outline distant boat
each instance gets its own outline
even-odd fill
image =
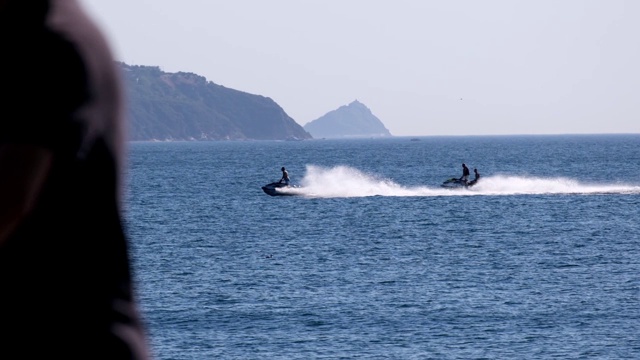
[[[458,178],[451,178],[444,181],[441,185],[441,187],[449,189],[467,189],[471,187],[477,183],[479,179],[477,178],[466,183]]]
[[[411,138],[410,141],[420,141],[420,139],[418,138]]]
[[[300,195],[296,192],[291,190],[299,189],[299,187],[295,185],[290,185],[279,182],[273,182],[262,186],[262,190],[267,194],[273,196],[287,196]]]

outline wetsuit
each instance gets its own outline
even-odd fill
[[[478,169],[474,169],[475,178],[470,182],[469,181],[469,185],[473,185],[477,183],[480,177],[480,175],[478,171],[476,170]]]
[[[283,174],[281,179],[280,182],[289,185],[290,181],[290,179],[286,170],[283,170],[282,172]]]
[[[459,179],[462,181],[466,183],[467,183],[470,173],[469,169],[468,168],[464,163],[463,165],[463,176]]]

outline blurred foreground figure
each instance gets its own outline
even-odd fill
[[[0,359],[150,359],[150,354],[145,331],[136,300],[121,201],[125,148],[124,97],[119,71],[108,44],[76,0],[0,0],[0,69],[2,73],[0,99]]]

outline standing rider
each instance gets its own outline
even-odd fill
[[[284,184],[289,185],[290,181],[290,179],[287,171],[284,166],[281,169],[282,173],[282,177],[279,182],[282,183],[286,183]]]
[[[463,181],[466,185],[467,184],[470,173],[469,169],[464,162],[463,164],[462,162],[463,173],[462,177],[459,180]]]

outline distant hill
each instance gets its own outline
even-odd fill
[[[119,63],[123,71],[126,84],[129,120],[129,141],[147,141],[242,140],[297,140],[312,139],[311,135],[300,125],[287,115],[283,109],[270,98],[239,91],[215,84],[196,74],[183,72],[167,73],[154,66],[135,66]]]
[[[321,117],[306,124],[302,127],[315,138],[342,138],[365,137],[391,137],[392,135],[380,120],[363,104],[356,100],[349,104],[342,106],[335,110],[329,112]]]

